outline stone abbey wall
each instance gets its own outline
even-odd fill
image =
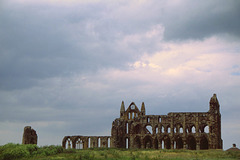
[[[172,112],[165,115],[145,115],[145,105],[143,102],[140,111],[133,101],[125,111],[125,107],[124,102],[122,102],[120,112],[120,118],[115,119],[112,124],[111,137],[106,136],[102,137],[80,136],[68,136],[64,137],[62,144],[64,148],[81,148],[102,147],[125,148],[135,148],[172,149],[189,149],[193,150],[206,149],[222,149],[221,128],[221,115],[219,109],[219,103],[215,93],[209,103],[209,112]],[[77,147],[78,144],[81,147]]]

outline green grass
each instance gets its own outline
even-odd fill
[[[16,159],[27,160],[162,160],[221,160],[235,160],[240,159],[240,152],[228,152],[220,150],[202,150],[198,151],[184,150],[134,150],[118,149],[98,148],[82,150],[64,149],[60,146],[47,146],[39,147],[35,145],[26,145],[12,144],[8,144],[0,147],[0,160],[12,160]]]

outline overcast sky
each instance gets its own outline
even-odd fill
[[[169,112],[207,112],[209,108],[209,100],[215,92],[220,103],[220,109],[222,116],[222,137],[225,149],[230,148],[233,142],[240,146],[240,43],[240,0],[213,0],[203,1],[181,0],[121,0],[117,1],[105,0],[0,0],[0,146],[9,142],[21,143],[24,126],[30,125],[38,132],[38,145],[60,145],[64,136],[71,135],[110,135],[112,121],[119,116],[121,101],[125,102],[126,109],[133,100],[140,109],[141,102],[145,102],[147,114],[165,115]]]

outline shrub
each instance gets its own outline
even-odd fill
[[[3,146],[0,146],[0,160],[11,160],[23,158],[27,158],[40,155],[43,156],[55,155],[56,154],[61,153],[63,152],[63,148],[60,146],[52,146],[54,145],[48,146],[38,147],[37,145],[33,144],[31,144],[23,145],[10,143]]]
[[[64,152],[63,151],[63,148],[60,146],[56,146],[50,145],[52,146],[45,146],[41,147],[36,151],[38,152],[34,152],[35,156],[37,153],[37,155],[41,155],[45,156],[54,155],[60,153]]]
[[[17,159],[25,157],[29,157],[30,155],[29,150],[28,152],[27,147],[20,145],[15,145],[9,144],[11,145],[5,145],[7,146],[3,147],[4,149],[2,153],[1,158],[3,160],[10,160]]]
[[[32,155],[40,148],[36,145],[34,144],[33,144],[26,144],[28,145],[24,145],[31,156]]]
[[[64,149],[63,152],[66,153],[76,153],[76,150],[74,149]]]

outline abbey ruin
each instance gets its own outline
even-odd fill
[[[37,144],[37,140],[38,138],[37,134],[35,130],[30,127],[32,126],[26,126],[25,128],[24,126],[24,131],[22,140],[22,144]]]
[[[139,148],[143,149],[147,148],[158,149],[188,149],[192,150],[209,149],[222,149],[221,128],[221,121],[220,106],[216,94],[211,97],[209,104],[209,112],[171,112],[166,115],[146,115],[145,103],[142,103],[140,111],[133,101],[126,110],[123,101],[120,110],[120,118],[115,119],[112,124],[111,136],[66,136],[63,138],[62,145],[65,148],[71,148],[82,149],[100,147],[123,148]]]

